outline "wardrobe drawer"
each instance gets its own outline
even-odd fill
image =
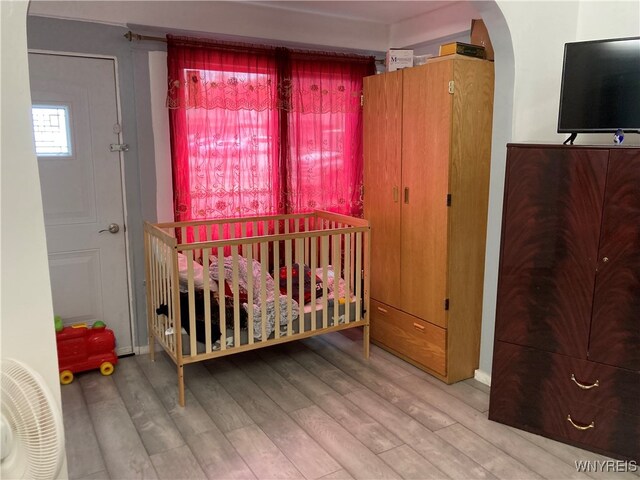
[[[372,299],[370,310],[371,336],[373,340],[406,357],[432,370],[441,375],[446,375],[446,329],[441,328],[382,303]]]

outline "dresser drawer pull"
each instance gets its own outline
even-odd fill
[[[578,381],[575,376],[575,374],[571,374],[571,380],[580,388],[586,390],[588,390],[599,386],[599,380],[596,380],[594,384],[589,385],[583,384]]]
[[[387,310],[383,308],[378,306],[377,309],[381,312],[386,314],[387,312],[388,314],[388,310]]]
[[[587,430],[591,428],[595,428],[595,421],[593,421],[588,425],[584,426],[578,425],[574,422],[569,414],[567,417],[567,421],[575,428],[582,431]]]
[[[426,328],[424,326],[417,323],[413,323],[414,328],[416,328],[418,330],[422,331]]]

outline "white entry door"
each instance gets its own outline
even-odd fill
[[[132,334],[128,290],[122,179],[119,152],[110,152],[110,145],[119,143],[118,111],[114,60],[106,59],[29,53],[29,62],[36,148],[42,192],[54,313],[61,316],[65,324],[85,322],[89,325],[100,319],[115,332],[117,354],[132,353]]]

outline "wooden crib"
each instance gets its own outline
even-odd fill
[[[179,404],[184,407],[184,365],[205,360],[354,327],[364,327],[363,346],[365,358],[369,356],[369,223],[365,220],[322,211],[313,213],[158,224],[145,223],[146,292],[150,355],[153,361],[156,340],[177,365]]]

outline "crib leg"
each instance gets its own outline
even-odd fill
[[[366,324],[363,328],[363,351],[364,357],[365,359],[369,359],[370,351],[370,326]]]
[[[184,366],[179,364],[177,368],[178,370],[178,402],[181,407],[185,406],[184,380]]]
[[[155,339],[152,332],[149,335],[149,352],[150,360],[155,363]]]

